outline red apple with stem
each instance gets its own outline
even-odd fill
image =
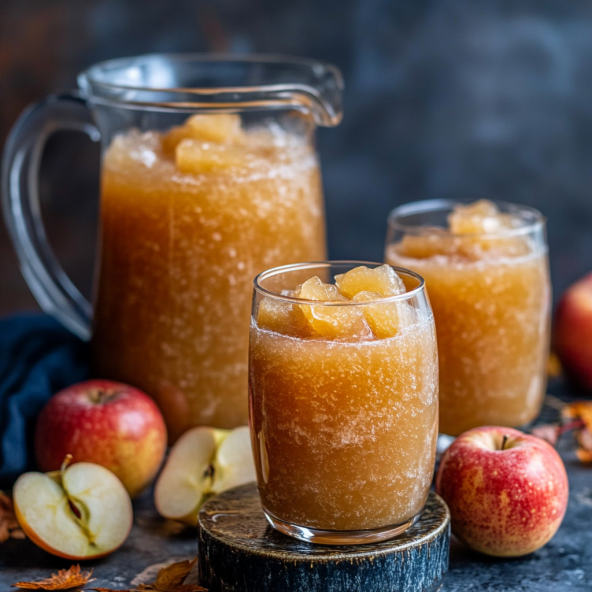
[[[568,502],[568,479],[562,460],[553,447],[541,439],[510,428],[498,427],[480,427],[468,431],[459,436],[443,455],[436,479],[436,491],[447,503],[451,512],[453,533],[473,549],[492,556],[513,557],[524,555],[539,549],[551,539],[562,522]]]
[[[592,274],[589,274],[574,284],[564,293],[557,307],[554,326],[554,348],[567,375],[574,384],[592,392]]]
[[[52,397],[43,409],[38,419],[35,437],[36,458],[40,469],[45,472],[59,469],[65,456],[71,453],[74,463],[87,462],[99,464],[113,472],[121,480],[131,497],[138,495],[154,478],[164,457],[167,442],[166,429],[163,417],[153,400],[141,391],[125,384],[104,380],[90,380],[66,388]]]

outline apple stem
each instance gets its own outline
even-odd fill
[[[73,458],[72,454],[67,454],[63,461],[59,470],[63,473],[71,463]]]
[[[504,434],[502,441],[501,448],[502,452],[505,448],[505,446],[508,439],[508,435],[506,434]]]
[[[100,405],[104,404],[108,402],[119,394],[119,390],[112,388],[97,388],[89,391],[89,397],[92,402]]]

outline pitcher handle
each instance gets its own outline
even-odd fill
[[[38,173],[44,146],[50,135],[59,130],[72,130],[84,132],[94,141],[99,141],[100,133],[93,121],[87,102],[75,93],[60,95],[53,95],[27,108],[14,125],[6,142],[2,163],[2,182],[1,189],[5,220],[19,260],[22,273],[29,287],[43,310],[54,317],[75,334],[86,340],[90,339],[92,307],[67,276],[49,245],[41,217],[38,187]]]

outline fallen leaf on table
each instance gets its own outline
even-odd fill
[[[154,584],[141,584],[137,587],[140,590],[162,592],[199,592],[207,590],[200,586],[191,584],[187,585],[182,584],[191,571],[197,560],[187,561],[175,563],[161,569],[158,573]]]
[[[592,432],[586,427],[582,427],[576,436],[580,448],[576,450],[576,454],[579,460],[585,463],[592,462]]]
[[[129,590],[115,590],[107,588],[91,588],[87,589],[97,592],[133,592],[134,590],[160,592],[207,592],[207,589],[195,584],[185,584],[183,583],[191,571],[197,560],[190,561],[185,561],[174,563],[159,570],[155,582],[148,584],[139,584],[137,588]]]
[[[581,426],[576,432],[576,437],[579,447],[576,451],[576,455],[581,462],[592,462],[592,401],[580,401],[568,405],[563,409],[562,417],[580,422]]]
[[[584,423],[589,431],[592,431],[592,401],[579,401],[567,405],[563,408],[562,415],[564,418],[575,419],[581,419]]]
[[[38,590],[70,590],[84,586],[91,580],[92,570],[89,572],[80,572],[80,565],[75,565],[66,570],[59,570],[58,574],[53,574],[48,578],[33,582],[17,582],[13,587]]]
[[[25,539],[25,534],[21,529],[16,519],[12,499],[0,491],[0,544],[11,538],[20,539]]]

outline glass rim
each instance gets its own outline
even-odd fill
[[[318,305],[327,306],[361,306],[402,301],[412,298],[425,291],[425,282],[422,276],[411,270],[381,262],[350,260],[332,260],[328,261],[306,262],[275,267],[262,272],[254,278],[253,283],[255,292],[274,299],[294,304]],[[293,271],[311,269],[326,269],[336,265],[351,266],[351,267],[368,266],[378,267],[386,264],[397,272],[410,277],[418,281],[418,285],[413,289],[397,295],[378,298],[373,300],[356,302],[350,300],[346,301],[332,301],[312,300],[279,294],[263,287],[260,282],[271,277]]]
[[[413,224],[403,224],[397,218],[410,215],[430,212],[447,209],[451,210],[458,205],[468,205],[474,202],[451,199],[433,199],[429,200],[420,200],[401,205],[390,211],[387,217],[387,225],[392,229],[408,234],[427,235],[435,227]],[[526,213],[532,216],[532,220],[520,226],[493,232],[463,233],[453,233],[446,229],[446,236],[457,238],[483,237],[488,238],[503,238],[526,235],[545,225],[546,219],[540,211],[533,207],[500,200],[487,200],[507,210],[500,213],[514,214]]]
[[[110,71],[131,69],[135,66],[149,66],[163,60],[170,64],[232,64],[293,67],[308,73],[320,84],[325,80],[331,80],[332,87],[339,95],[344,89],[343,77],[338,67],[325,61],[273,53],[234,54],[228,53],[160,53],[156,52],[107,60],[93,64],[78,74],[77,79],[79,89],[95,103],[121,107],[167,111],[203,111],[234,112],[243,110],[280,109],[295,109],[305,113],[312,112],[318,125],[329,127],[339,124],[342,117],[340,99],[327,99],[315,83],[306,81],[232,85],[179,87],[162,85],[134,84],[132,80],[114,82],[108,80]],[[146,93],[166,93],[168,100],[140,100]]]

